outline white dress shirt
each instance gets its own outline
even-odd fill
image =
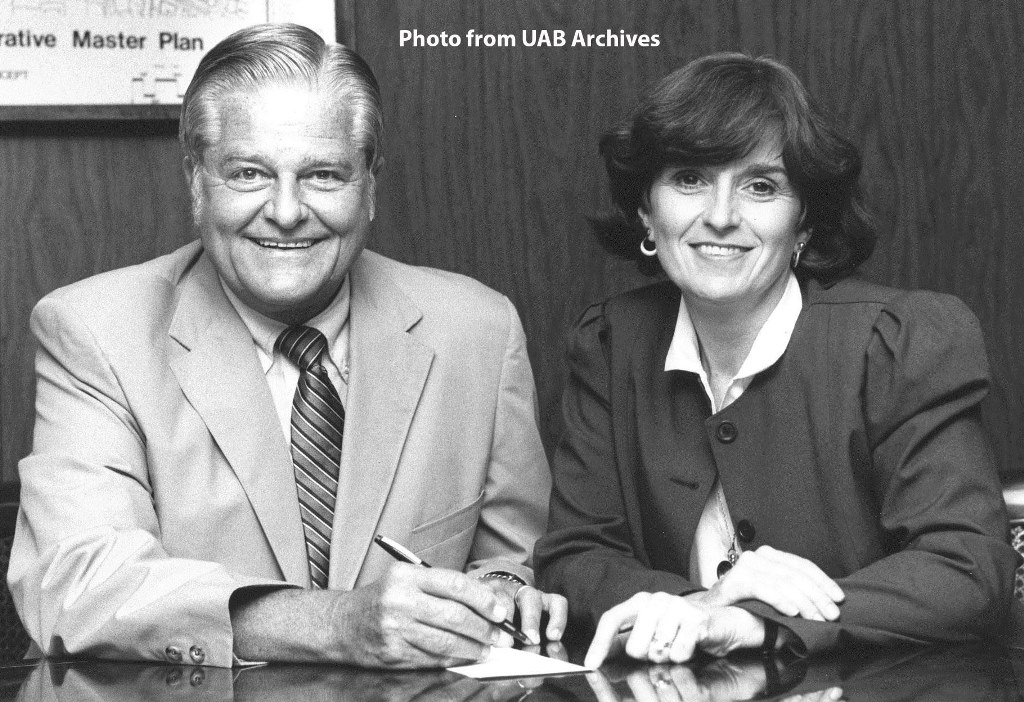
[[[290,445],[291,437],[290,433],[292,406],[300,371],[292,361],[274,350],[276,339],[287,326],[254,310],[243,302],[221,281],[223,289],[252,336],[257,354],[267,379],[284,436]],[[329,358],[325,359],[323,364],[344,405],[347,401],[349,329],[350,284],[347,275],[338,293],[325,310],[303,325],[318,329],[326,337]]]
[[[702,364],[698,339],[684,301],[681,299],[675,330],[666,358],[665,371],[678,370],[697,373],[715,414],[737,400],[749,385],[755,375],[773,365],[785,351],[802,308],[802,295],[796,277],[790,272],[784,293],[758,333],[749,352],[737,374],[728,384],[721,407],[716,405],[707,374]],[[716,478],[712,491],[705,505],[696,530],[690,558],[690,579],[704,587],[710,587],[718,578],[717,565],[726,558],[731,544],[739,553],[740,547],[735,538],[735,531],[721,484]]]

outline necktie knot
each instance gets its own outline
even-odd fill
[[[307,372],[312,366],[321,364],[323,355],[327,352],[327,342],[323,334],[315,328],[304,326],[295,326],[285,329],[277,339],[276,348],[299,367],[300,371]]]

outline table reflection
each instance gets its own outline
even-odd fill
[[[212,668],[89,661],[73,662],[41,662],[35,665],[0,670],[0,700],[16,699],[28,702],[76,700],[137,701],[161,699],[288,702],[308,700],[371,701],[413,700],[418,702],[592,700],[599,702],[730,702],[755,698],[803,702],[915,700],[1023,700],[1017,680],[1024,672],[1024,652],[984,646],[892,651],[852,652],[822,660],[762,660],[756,657],[705,660],[694,665],[677,666],[609,665],[597,673],[540,679],[478,681],[445,671],[383,672],[336,666],[281,665],[232,670]]]
[[[793,702],[836,702],[840,700],[881,702],[901,700],[933,700],[980,701],[1022,700],[1018,679],[1024,671],[1024,652],[980,645],[951,647],[853,651],[831,657],[809,660],[796,658],[762,660],[756,657],[709,660],[702,665],[670,666],[611,665],[586,676],[593,698],[601,702],[732,702],[757,698]]]

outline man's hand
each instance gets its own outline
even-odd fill
[[[443,667],[482,658],[493,644],[511,645],[510,637],[492,625],[508,617],[512,611],[496,597],[492,590],[473,578],[452,570],[395,564],[382,579],[367,587],[352,592],[347,602],[345,619],[355,633],[357,646],[353,647],[357,664],[374,667]]]
[[[399,700],[407,702],[500,702],[521,699],[526,692],[540,686],[545,678],[486,681],[450,674],[443,670],[427,671],[409,674],[405,671],[386,672],[379,670],[362,669],[350,666],[322,665],[318,666],[254,666],[231,671],[231,686],[234,700],[258,700],[262,702],[294,702],[298,700]],[[82,694],[71,698],[80,699],[95,695],[95,690],[86,685],[83,690],[71,689]],[[153,690],[152,697],[167,696],[166,690]],[[159,687],[164,687],[161,675]],[[145,696],[137,693],[138,700]]]
[[[487,654],[492,645],[508,645],[510,637],[492,624],[506,619],[511,612],[488,586],[469,576],[444,568],[425,568],[397,563],[376,583],[351,591],[277,590],[231,606],[236,656],[247,661],[331,661],[378,668],[420,668],[443,667],[478,660]]]
[[[679,663],[689,660],[698,649],[717,656],[723,656],[738,648],[756,648],[762,644],[764,637],[763,621],[745,610],[733,606],[721,607],[700,606],[683,597],[661,592],[638,594],[609,610],[602,616],[585,659],[585,666],[598,668],[608,656],[623,650],[629,657],[660,663],[668,662]]]
[[[492,589],[498,597],[500,602],[513,612],[518,610],[520,617],[520,629],[535,645],[542,643],[539,631],[543,612],[548,612],[548,621],[545,631],[545,638],[549,641],[559,641],[565,629],[568,615],[568,604],[566,598],[560,595],[543,592],[534,587],[496,578],[483,578],[482,582]]]
[[[696,604],[712,607],[723,607],[748,599],[758,600],[773,607],[784,615],[819,621],[836,621],[841,613],[837,605],[845,599],[842,589],[816,565],[807,559],[763,545],[754,551],[747,551],[741,554],[736,564],[707,590],[690,594],[686,597]]]

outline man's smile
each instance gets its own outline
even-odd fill
[[[260,239],[249,239],[259,246],[263,248],[283,250],[306,249],[314,245],[318,241],[314,240],[284,241]]]

